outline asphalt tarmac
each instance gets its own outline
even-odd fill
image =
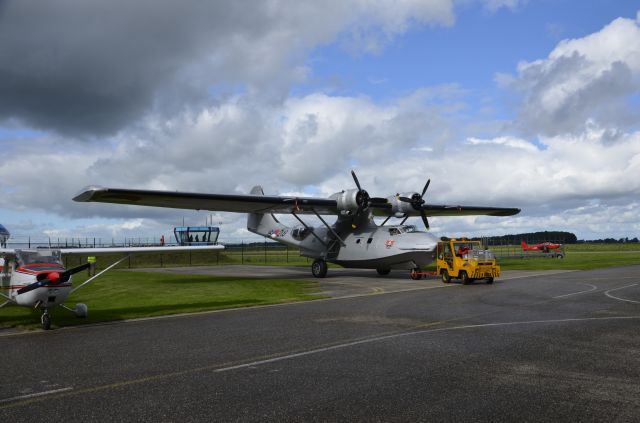
[[[300,303],[195,314],[0,336],[2,379],[0,386],[0,421],[318,421],[640,421],[640,265],[602,270],[537,274],[508,272],[493,284],[443,284],[437,279],[410,281],[403,272],[384,279],[367,273],[330,269],[329,277],[321,282],[321,290],[337,298]],[[306,270],[270,268],[269,272],[291,272],[295,278],[305,277]],[[235,270],[262,274],[264,269],[242,268]]]

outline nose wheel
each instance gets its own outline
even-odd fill
[[[41,324],[43,329],[48,331],[51,327],[51,320],[48,311],[48,309],[44,308],[41,317]]]

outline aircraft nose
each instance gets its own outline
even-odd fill
[[[56,272],[50,272],[49,274],[48,272],[47,278],[50,282],[51,284],[55,285],[59,283],[60,281],[60,273]]]

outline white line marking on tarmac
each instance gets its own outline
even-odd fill
[[[468,329],[520,325],[543,324],[573,322],[636,319],[640,319],[640,316],[621,316],[617,317],[574,318],[545,320],[492,323],[472,325],[465,325],[446,328],[420,330],[376,337],[320,348],[295,353],[281,356],[217,369],[213,372],[217,373],[247,368],[310,355],[371,343],[409,336],[448,331]]]
[[[573,293],[561,295],[553,297],[554,299],[566,297],[575,295],[579,295],[579,294],[591,292],[597,289],[597,287],[593,285],[584,283],[583,284],[591,287],[591,289]]]
[[[68,387],[52,390],[35,393],[19,396],[4,399],[0,399],[0,404],[14,401],[28,399],[38,397],[55,394],[57,393],[69,391],[73,389],[73,387]]]
[[[577,272],[580,270],[558,270],[554,271],[552,270],[550,271],[546,271],[543,273],[528,274],[517,276],[501,276],[500,279],[502,281],[519,279],[535,277],[548,276],[554,276],[560,274],[568,273],[573,272]]]
[[[605,295],[610,298],[622,301],[640,304],[640,301],[631,300],[617,297],[609,294],[611,292],[628,288],[634,286],[639,285],[637,284],[638,283],[622,287],[609,290],[605,292]]]

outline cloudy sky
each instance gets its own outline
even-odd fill
[[[259,183],[268,194],[326,195],[353,187],[350,168],[373,197],[420,190],[428,178],[433,179],[426,200],[433,203],[520,207],[523,213],[509,218],[433,218],[431,231],[439,235],[491,235],[543,230],[573,231],[582,239],[640,236],[640,7],[629,0],[396,0],[283,1],[59,0],[51,2],[0,0],[0,222],[17,237],[121,237],[169,235],[174,225],[203,225],[208,217],[223,228],[223,238],[247,238],[245,216],[73,202],[71,198],[86,185],[243,194]]]

